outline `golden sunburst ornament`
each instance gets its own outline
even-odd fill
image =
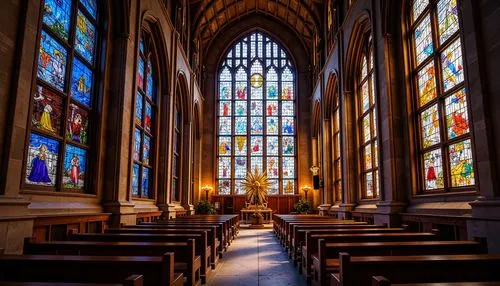
[[[246,192],[246,197],[249,202],[257,206],[261,206],[266,200],[267,195],[267,191],[270,185],[269,180],[265,171],[261,173],[256,167],[253,172],[249,171],[245,179],[240,184],[245,188]]]

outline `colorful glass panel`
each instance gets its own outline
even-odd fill
[[[294,138],[289,136],[286,136],[282,137],[282,154],[284,155],[291,156],[295,155]]]
[[[151,138],[148,136],[144,136],[143,140],[143,144],[142,151],[143,152],[142,159],[143,164],[148,165],[150,165],[151,147]]]
[[[49,27],[53,32],[63,39],[67,41],[68,40],[69,30],[71,18],[72,5],[71,0],[45,0],[43,10],[43,23]]]
[[[295,161],[293,157],[283,157],[282,159],[283,177],[284,178],[294,178],[295,176]]]
[[[262,155],[263,153],[263,137],[261,136],[252,136],[251,139],[251,155]]]
[[[242,181],[243,180],[235,180],[235,194],[238,195],[242,195],[246,194],[246,190],[242,184],[241,185]]]
[[[437,149],[426,153],[424,153],[424,164],[425,186],[425,190],[439,189],[444,187],[443,163],[442,161],[441,150]]]
[[[224,135],[230,135],[231,133],[231,118],[229,117],[220,117],[219,120],[219,134]],[[245,125],[246,127],[246,122]]]
[[[137,84],[139,88],[144,89],[144,81],[145,67],[144,60],[141,58],[143,57],[139,57],[138,63],[137,78]]]
[[[245,178],[247,174],[247,161],[246,157],[235,157],[235,178]]]
[[[132,185],[132,195],[139,195],[139,168],[140,168],[138,164],[134,164],[133,166]]]
[[[28,151],[26,165],[26,173],[25,182],[28,184],[47,186],[55,186],[57,172],[60,143],[57,141],[44,136],[39,135],[35,133],[31,133],[29,141]]]
[[[221,82],[220,85],[219,94],[219,98],[223,100],[230,100],[231,98],[231,82]]]
[[[80,1],[93,18],[96,18],[97,14],[97,0],[80,0]]]
[[[78,11],[77,20],[77,26],[75,40],[75,51],[79,53],[82,57],[90,63],[94,63],[94,57],[96,37],[96,33],[94,25],[89,21],[85,15]]]
[[[247,114],[247,102],[245,101],[236,101],[235,104],[235,116],[246,116]]]
[[[422,106],[434,99],[437,95],[436,93],[435,72],[434,65],[431,61],[430,63],[426,65],[423,69],[418,72],[418,79],[419,101],[419,106]]]
[[[154,91],[153,72],[153,67],[150,59],[147,63],[147,67],[146,84],[147,84],[146,89],[146,95],[149,99],[153,100],[154,98]]]
[[[251,120],[251,133],[254,134],[262,134],[263,130],[263,121],[262,117],[252,117]]]
[[[89,116],[88,111],[82,108],[75,104],[71,103],[69,109],[67,119],[68,120],[66,134],[66,138],[78,143],[84,144],[88,144],[88,136]]]
[[[152,116],[152,107],[150,103],[148,102],[146,102],[145,108],[144,125],[144,129],[149,133],[153,133],[151,132]]]
[[[470,186],[475,184],[475,178],[473,165],[471,143],[470,139],[453,144],[449,148],[449,155],[451,174],[451,183],[452,187]]]
[[[417,19],[420,16],[427,6],[429,2],[429,0],[414,0],[412,7],[412,15],[413,21]]]
[[[367,170],[372,168],[372,154],[371,145],[369,145],[364,148],[364,169]]]
[[[285,101],[283,102],[282,103],[282,115],[285,116],[293,116],[295,113],[294,107],[294,103],[289,101]]]
[[[224,156],[230,156],[231,154],[231,137],[229,136],[225,136],[223,137],[219,137],[219,155]]]
[[[141,92],[137,91],[136,95],[135,110],[135,118],[136,124],[141,125],[142,125],[143,115],[143,96]]]
[[[143,170],[142,177],[142,188],[141,188],[143,197],[144,196],[147,197],[149,196],[150,186],[150,169],[146,167],[142,167],[142,172]]]
[[[64,91],[67,60],[67,50],[42,29],[40,43],[40,48],[38,58],[37,76],[61,91]]]
[[[440,136],[439,115],[437,105],[435,104],[430,107],[422,112],[421,115],[422,140],[423,148],[427,148],[436,144],[440,142]]]
[[[279,193],[279,185],[277,180],[269,180],[269,185],[270,183],[268,190],[268,195],[278,195]]]
[[[221,195],[229,195],[231,192],[231,181],[229,180],[219,180],[218,183],[218,188],[217,193]]]
[[[247,92],[246,81],[244,82],[236,82],[235,87],[235,99],[242,100],[248,99],[247,98]]]
[[[283,180],[283,185],[284,193],[287,194],[293,194],[295,191],[295,181],[293,180]]]
[[[439,37],[440,43],[444,43],[448,39],[459,29],[457,0],[440,0],[437,4],[438,15]]]
[[[293,100],[294,98],[293,93],[294,95],[294,91],[293,82],[282,82],[282,99],[285,100]]]
[[[221,178],[231,178],[231,158],[225,157],[220,157],[219,160],[219,165],[218,167],[219,173],[218,177]]]
[[[92,71],[88,68],[82,62],[75,58],[73,62],[72,75],[71,95],[74,99],[83,104],[87,106],[91,106],[92,88],[92,84],[93,80]]]
[[[449,47],[445,49],[441,55],[441,62],[443,77],[443,88],[445,92],[449,90],[458,84],[464,81],[464,76],[462,62],[462,55],[461,48],[460,39],[455,40]]]
[[[64,188],[73,189],[85,189],[85,180],[87,161],[87,151],[78,147],[73,146],[68,144],[66,147],[64,162],[63,182]]]
[[[245,136],[235,136],[235,155],[246,155],[247,153],[247,137]]]
[[[141,144],[141,133],[139,129],[135,128],[134,133],[134,150],[133,157],[135,161],[140,161],[140,157],[141,151],[140,152]]]
[[[362,127],[363,139],[363,143],[365,143],[369,141],[372,137],[371,133],[370,120],[370,114],[367,114],[363,117],[362,122]]]
[[[432,30],[430,17],[428,14],[419,25],[415,27],[414,36],[416,53],[417,65],[423,62],[427,58],[434,53],[432,34]]]
[[[253,116],[262,116],[263,114],[262,110],[263,106],[263,102],[261,101],[251,101],[250,104],[250,114]]]
[[[247,133],[247,118],[245,117],[236,117],[235,120],[235,134],[238,135],[246,135]]]
[[[267,160],[267,176],[270,178],[278,178],[279,176],[279,158],[277,157],[268,157]]]
[[[231,116],[232,114],[232,102],[230,101],[220,101],[219,104],[219,115],[222,116]]]
[[[445,101],[446,121],[448,138],[452,139],[459,136],[469,133],[469,126],[468,111],[466,94],[465,89],[461,89],[446,98]]]
[[[40,85],[38,85],[37,90],[34,95],[34,105],[32,113],[32,126],[36,129],[55,134],[60,134],[63,112],[63,99],[59,96],[52,92],[51,90]]]
[[[266,148],[267,154],[268,155],[277,155],[279,154],[278,143],[278,137],[272,136],[268,136],[267,138],[266,136],[267,146],[267,150]]]
[[[267,134],[270,135],[277,135],[278,133],[279,128],[278,125],[278,117],[267,117]]]
[[[361,93],[362,91],[362,102],[361,100],[362,108],[362,113],[366,112],[370,107],[370,98],[369,94],[370,94],[368,85],[368,81],[367,81],[363,84],[362,88]]]
[[[374,195],[374,180],[372,171],[364,174],[364,178],[366,197],[369,198],[373,197]]]
[[[267,101],[266,114],[268,116],[274,116],[278,115],[278,102],[276,101]]]
[[[295,132],[294,122],[294,118],[292,117],[282,117],[282,133],[286,135],[293,135]]]
[[[251,157],[251,164],[250,168],[252,172],[256,172],[254,171],[257,170],[260,172],[263,172],[263,158],[261,157]]]

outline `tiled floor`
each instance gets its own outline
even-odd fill
[[[228,249],[216,270],[215,276],[209,281],[208,285],[224,286],[269,285],[306,285],[305,281],[298,273],[292,262],[287,258],[287,254],[283,251],[281,246],[271,229],[240,229],[240,233]]]

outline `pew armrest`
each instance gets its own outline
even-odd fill
[[[382,276],[373,276],[372,279],[372,286],[390,286],[390,281],[386,278]]]

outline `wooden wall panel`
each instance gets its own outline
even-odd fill
[[[218,214],[239,214],[241,209],[245,207],[245,203],[246,201],[245,196],[240,195],[230,196],[223,196],[215,195],[211,197],[211,202],[214,203],[219,202]],[[278,196],[270,196],[267,198],[268,202],[268,207],[272,209],[273,213],[280,214],[287,214],[293,212],[293,205],[300,199],[300,195],[280,195]]]

